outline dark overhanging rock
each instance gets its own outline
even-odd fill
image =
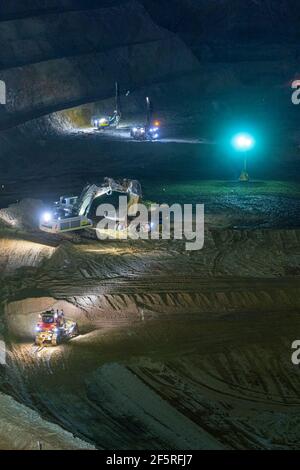
[[[30,63],[21,67],[14,67],[2,71],[0,77],[7,84],[7,107],[0,109],[0,128],[4,129],[55,111],[87,102],[108,98],[113,94],[115,80],[121,81],[124,87],[136,88],[149,84],[169,80],[181,75],[193,73],[198,70],[199,62],[181,40],[173,34],[154,25],[147,12],[135,1],[119,7],[105,9],[106,24],[111,24],[106,30],[106,35],[111,37],[111,41],[106,41],[106,49],[101,52],[86,50],[77,55],[74,49],[74,55],[48,60],[45,53],[46,60]],[[123,31],[116,32],[114,26],[118,10],[119,18],[123,20]],[[120,35],[120,44],[116,44],[115,35]],[[122,45],[122,35],[127,38]],[[89,31],[84,32],[88,38]],[[30,34],[30,18],[29,21],[29,36]],[[137,41],[132,42],[135,36]]]

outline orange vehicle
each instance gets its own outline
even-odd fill
[[[79,329],[77,323],[72,320],[62,318],[56,315],[54,311],[45,311],[41,316],[41,320],[37,324],[36,329],[35,344],[39,346],[43,346],[48,345],[56,346],[64,341],[70,339],[79,335]]]

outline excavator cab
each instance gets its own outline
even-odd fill
[[[38,325],[42,328],[50,328],[50,326],[55,324],[56,322],[55,314],[49,310],[41,315],[41,321]]]

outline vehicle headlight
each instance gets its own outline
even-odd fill
[[[52,219],[52,214],[49,212],[45,212],[42,217],[42,220],[47,223],[49,223]]]

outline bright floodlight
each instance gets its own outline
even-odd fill
[[[52,217],[51,213],[47,212],[43,214],[43,218],[44,222],[48,223],[49,222],[51,221]]]
[[[255,143],[255,141],[253,137],[249,134],[245,133],[241,133],[236,135],[235,135],[232,140],[232,146],[238,151],[246,151],[250,150],[254,147]]]

